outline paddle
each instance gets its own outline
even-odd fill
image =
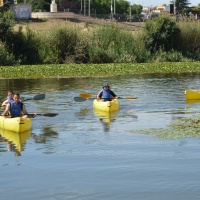
[[[35,116],[41,116],[50,117],[54,117],[58,115],[60,113],[49,113],[39,114],[35,113],[38,114]],[[28,114],[29,117],[32,117],[36,114]],[[9,115],[4,116],[9,118],[12,116]],[[18,116],[17,115],[17,117],[18,117]]]
[[[92,97],[92,94],[86,93],[80,93],[79,96],[80,97],[88,99]],[[133,100],[138,98],[136,97],[118,97],[118,99],[122,99]],[[96,98],[91,98],[94,99]],[[77,99],[77,98],[76,97],[76,99]]]
[[[41,100],[45,99],[45,94],[38,94],[36,95],[32,98],[30,98],[22,100],[23,103],[23,101],[34,100]],[[0,107],[3,108],[5,108],[6,105],[1,105]]]
[[[50,117],[54,117],[58,115],[60,113],[49,113],[39,114],[35,113],[38,114],[35,116],[41,116]],[[31,116],[29,117],[36,115],[34,114],[28,114],[28,116]]]
[[[92,94],[86,93],[80,93],[79,96],[81,97],[88,98],[92,97]]]
[[[97,99],[94,97],[89,98],[85,97],[74,97],[74,101],[79,102],[81,102],[85,101],[89,99]],[[130,100],[134,100],[138,98],[136,97],[118,97],[118,99],[123,99]]]
[[[38,94],[36,95],[32,98],[30,98],[22,100],[22,101],[35,100],[41,100],[45,99],[45,94]]]

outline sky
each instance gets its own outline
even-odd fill
[[[150,5],[155,6],[159,6],[163,4],[168,4],[166,5],[170,4],[170,0],[128,0],[132,3],[130,4],[139,4],[145,6],[152,6]],[[190,6],[198,6],[196,5],[200,4],[200,0],[189,0],[189,3],[191,3]]]

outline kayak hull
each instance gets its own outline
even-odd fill
[[[115,99],[111,101],[103,101],[95,99],[93,102],[93,108],[99,110],[106,112],[111,112],[116,111],[120,109],[120,104],[118,100],[116,99]]]
[[[30,118],[24,118],[20,117],[12,118],[7,118],[3,116],[0,116],[0,128],[3,129],[10,131],[17,132],[24,132],[30,130],[31,130],[32,126],[32,119]]]
[[[198,100],[199,99],[200,101],[200,90],[185,90],[185,96],[187,100]]]

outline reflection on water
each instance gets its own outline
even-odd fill
[[[99,121],[102,123],[104,132],[109,132],[110,128],[110,123],[114,123],[117,116],[118,110],[116,111],[111,112],[107,112],[96,109],[94,109],[94,112],[95,116],[99,117]]]
[[[75,112],[75,116],[80,120],[81,120],[85,119],[86,115],[87,117],[90,111],[90,108],[81,108],[79,112]]]
[[[19,133],[1,129],[0,132],[1,137],[5,138],[4,139],[3,142],[7,142],[7,150],[10,152],[14,152],[15,156],[21,156],[21,154],[20,152],[24,151],[24,147],[26,143],[26,142],[30,136],[31,135],[31,131],[30,130],[25,132],[21,132]]]
[[[32,136],[34,139],[36,143],[41,143],[46,144],[50,142],[55,139],[58,139],[58,132],[57,132],[51,129],[53,128],[50,127],[44,127],[42,130],[43,133],[38,135],[39,134],[32,134]]]
[[[200,104],[200,100],[186,100],[186,104]]]
[[[199,199],[199,183],[200,177],[199,172],[200,158],[199,153],[200,149],[199,140],[194,138],[182,138],[178,140],[155,138],[151,135],[137,134],[130,133],[130,130],[165,128],[176,119],[199,115],[200,102],[186,102],[184,93],[185,89],[196,89],[199,82],[200,74],[152,74],[120,76],[116,77],[49,79],[0,80],[0,99],[4,99],[8,89],[21,93],[21,97],[28,98],[38,94],[46,93],[45,100],[25,101],[26,107],[30,113],[60,113],[54,117],[38,116],[33,119],[32,133],[27,133],[25,138],[19,144],[19,138],[9,138],[11,134],[4,137],[2,131],[0,139],[0,146],[1,198],[9,200],[14,199],[20,199],[22,194],[24,199],[73,199],[80,200],[99,199],[128,200],[136,199],[140,200],[171,199]],[[95,95],[102,87],[103,81],[108,81],[114,91],[120,96],[137,96],[137,100],[132,101],[125,99],[119,99],[121,107],[117,113],[104,113],[93,110],[93,101],[89,100],[78,102],[74,101],[74,97],[79,96],[80,93],[89,93]],[[7,152],[17,149],[23,156],[15,158]],[[18,163],[16,168],[16,159]]]

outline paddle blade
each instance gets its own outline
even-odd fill
[[[37,116],[53,117],[54,117],[58,115],[58,113],[51,113],[37,114],[36,112]],[[34,114],[28,114],[29,118],[31,116],[34,116]]]
[[[88,100],[86,98],[80,97],[74,97],[74,101],[78,102],[82,102]]]
[[[79,96],[84,98],[88,98],[92,97],[92,95],[88,93],[80,93]]]
[[[41,100],[45,99],[45,94],[37,94],[39,95],[35,95],[33,98],[33,100]]]
[[[44,114],[38,114],[40,115],[48,117],[54,117],[58,115],[58,113],[46,113]]]
[[[40,94],[36,95],[32,98],[30,98],[22,100],[22,101],[35,100],[41,100],[45,99],[45,94]]]

